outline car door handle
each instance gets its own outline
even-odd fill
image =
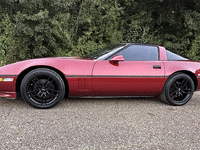
[[[153,65],[153,69],[161,69],[161,66],[159,65]]]

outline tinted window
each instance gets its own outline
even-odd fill
[[[111,55],[117,51],[118,50],[125,46],[127,44],[114,44],[107,46],[102,49],[95,51],[94,52],[87,55],[83,56],[83,58],[98,59],[102,59],[102,60],[109,56],[110,55]]]
[[[123,56],[125,61],[157,61],[158,59],[158,48],[154,46],[150,46],[138,45],[133,45],[119,52],[117,55],[121,55]]]
[[[169,51],[166,51],[167,56],[168,60],[171,60],[169,61],[174,60],[189,60],[185,58],[176,54]]]

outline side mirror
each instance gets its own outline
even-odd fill
[[[110,59],[110,61],[115,62],[124,61],[124,57],[121,55],[118,55],[114,56],[114,57]]]

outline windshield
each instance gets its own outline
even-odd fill
[[[107,46],[104,48],[96,51],[82,57],[85,58],[94,59],[103,60],[105,59],[116,52],[117,51],[125,46],[127,44],[114,44]]]

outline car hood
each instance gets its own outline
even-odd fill
[[[85,66],[89,65],[90,66],[92,65],[97,61],[93,59],[89,59],[78,57],[51,57],[49,58],[41,58],[26,60],[10,64],[0,67],[0,75],[17,75],[21,73],[24,70],[31,67],[36,66],[47,66],[52,67],[59,70],[65,70],[65,68],[70,67],[72,68],[74,66],[81,66],[85,65]]]

